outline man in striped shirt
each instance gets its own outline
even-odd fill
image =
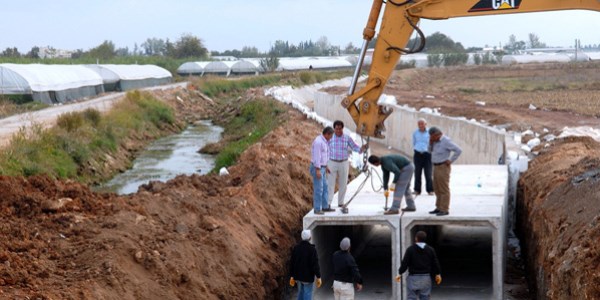
[[[311,162],[309,170],[311,175],[313,178],[313,205],[315,214],[323,214],[324,209],[329,208],[327,203],[328,195],[328,190],[326,176],[328,172],[327,165],[329,158],[329,149],[328,142],[331,138],[334,131],[332,127],[328,126],[323,129],[322,135],[316,137],[312,144],[311,151]]]
[[[361,153],[365,150],[365,146],[360,147],[353,141],[351,137],[343,132],[344,124],[341,120],[336,120],[333,124],[334,134],[329,143],[329,160],[327,164],[330,171],[327,175],[328,195],[328,204],[329,210],[324,211],[333,211],[331,204],[333,200],[335,184],[337,178],[338,190],[338,207],[343,206],[347,186],[349,169],[349,163],[348,159],[350,150]]]

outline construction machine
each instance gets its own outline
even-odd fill
[[[356,132],[362,136],[379,138],[383,138],[385,129],[383,122],[391,114],[392,110],[376,104],[385,86],[401,55],[419,52],[425,47],[425,36],[418,26],[420,19],[440,20],[458,17],[477,16],[578,9],[600,11],[600,0],[405,0],[374,0],[372,5],[367,24],[363,32],[364,40],[359,58],[347,96],[342,102],[342,106],[348,110],[356,125]],[[355,89],[369,42],[375,35],[375,30],[384,2],[385,8],[374,51],[366,85],[355,93]],[[419,36],[420,44],[411,49],[405,48],[411,36],[416,31]]]

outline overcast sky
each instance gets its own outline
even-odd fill
[[[244,46],[255,46],[261,51],[267,51],[275,40],[285,40],[294,44],[311,39],[315,41],[322,36],[326,36],[331,44],[343,47],[351,42],[358,47],[362,42],[362,34],[372,1],[366,0],[171,0],[45,0],[28,1],[0,0],[0,51],[8,47],[17,47],[21,53],[27,52],[34,46],[51,46],[55,48],[71,50],[78,49],[88,50],[107,40],[113,41],[117,48],[128,47],[131,51],[135,43],[141,44],[148,38],[160,38],[175,41],[185,32],[201,38],[208,49],[220,51],[235,49],[240,49]],[[510,34],[515,34],[518,40],[527,40],[528,33],[536,33],[542,42],[550,46],[571,47],[577,37],[583,44],[600,44],[600,12],[580,11],[558,11],[552,12],[460,18],[438,21],[422,20],[420,25],[426,36],[438,31],[467,47],[505,44]]]

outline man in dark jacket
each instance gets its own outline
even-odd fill
[[[396,277],[397,282],[401,282],[401,275],[408,269],[409,273],[407,279],[407,289],[408,293],[407,300],[429,300],[432,287],[432,277],[435,277],[436,284],[441,284],[442,279],[440,273],[440,266],[434,249],[425,243],[427,235],[422,231],[417,231],[415,238],[415,243],[407,249],[402,260],[401,266],[399,269],[399,273]]]
[[[310,243],[311,235],[311,230],[305,230],[301,232],[302,241],[297,244],[292,251],[290,266],[290,279],[289,283],[291,287],[298,283],[298,300],[311,300],[313,287],[314,278],[317,277],[316,282],[317,289],[322,285],[317,252],[315,246]]]
[[[359,269],[353,257],[350,253],[350,239],[345,236],[340,243],[340,249],[333,254],[334,278],[333,287],[335,300],[350,300],[354,299],[354,285],[356,285],[356,290],[358,291],[362,290],[362,278],[360,274]]]

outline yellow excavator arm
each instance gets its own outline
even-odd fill
[[[342,106],[348,110],[356,125],[356,132],[364,136],[382,138],[385,130],[383,122],[392,111],[376,104],[385,86],[401,55],[418,52],[423,49],[425,37],[417,26],[420,19],[445,19],[457,17],[491,15],[578,9],[600,11],[600,0],[409,0],[405,1],[395,0],[387,0],[373,55],[370,69],[366,85],[359,90],[355,91],[357,81],[360,74],[369,41],[375,36],[375,30],[383,4],[383,0],[374,0],[363,35],[364,40],[358,63],[347,96],[342,102]],[[421,44],[415,49],[408,49],[404,48],[415,30],[420,36]]]

